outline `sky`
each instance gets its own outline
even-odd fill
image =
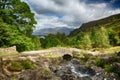
[[[35,18],[37,22],[35,30],[41,29],[44,28],[50,28],[61,27],[78,28],[84,23],[95,20],[103,18],[111,15],[120,13],[120,0],[21,0],[27,3],[30,7],[33,13],[34,11],[35,15]]]

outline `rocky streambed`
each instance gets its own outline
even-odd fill
[[[0,69],[0,80],[120,80],[120,56],[116,54],[112,55],[103,55],[97,56],[84,53],[80,52],[73,51],[72,54],[65,54],[61,56],[55,56],[52,54],[51,56],[51,53],[43,55],[38,54],[36,55],[30,55],[26,54],[22,55],[15,55],[3,57],[1,62]]]

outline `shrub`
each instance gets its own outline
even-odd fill
[[[82,53],[84,57],[82,60],[87,61],[91,56],[91,55],[86,53]]]
[[[104,67],[105,63],[102,59],[98,58],[96,58],[96,65],[99,67]]]
[[[37,66],[36,65],[29,61],[21,61],[23,62],[19,61],[21,62],[17,61],[19,62],[11,62],[11,63],[10,67],[7,68],[11,71],[20,71],[24,69],[33,69]]]
[[[105,71],[110,72],[114,72],[114,67],[109,64],[108,64],[104,65],[104,67]]]
[[[90,38],[88,34],[86,34],[81,38],[80,43],[80,47],[84,49],[91,49],[92,47],[92,43]]]
[[[35,47],[31,39],[23,35],[24,36],[20,36],[18,35],[13,37],[12,36],[10,44],[12,45],[16,45],[17,51],[21,52],[27,50],[33,50]]]
[[[119,58],[114,54],[110,56],[109,59],[109,63],[118,62],[119,62]]]
[[[53,73],[49,70],[45,68],[41,67],[40,66],[40,70],[37,74],[42,80],[46,80],[50,78],[51,77]]]
[[[10,71],[19,71],[23,70],[23,66],[18,62],[12,62],[10,67],[9,68]]]
[[[103,27],[102,26],[99,30],[99,32],[97,29],[93,29],[91,33],[91,38],[93,43],[92,43],[94,48],[106,48],[110,47],[109,38],[107,30]]]
[[[21,63],[24,69],[34,69],[35,67],[35,66],[32,62],[28,61],[24,61]]]

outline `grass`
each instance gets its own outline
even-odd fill
[[[52,53],[47,53],[43,54],[39,54],[39,56],[51,58],[55,58],[59,57],[59,55]]]
[[[109,64],[105,64],[104,66],[104,70],[108,72],[114,72],[115,68],[114,70],[114,67]]]
[[[49,70],[45,68],[41,67],[40,66],[39,71],[37,74],[40,78],[40,79],[45,80],[47,80],[47,78],[50,78],[53,73]]]
[[[10,71],[19,71],[23,70],[23,66],[18,62],[11,62],[11,66],[9,68]]]
[[[24,69],[34,69],[36,67],[35,64],[31,63],[33,62],[28,61],[25,61],[21,62],[21,63]]]
[[[20,71],[28,69],[32,70],[36,68],[36,65],[29,61],[17,61],[9,63],[11,64],[8,68],[8,70],[13,71]]]
[[[10,55],[13,54],[17,54],[19,52],[0,52],[0,56]]]
[[[112,47],[105,49],[103,49],[103,52],[106,53],[113,53],[120,52],[120,46],[115,46],[117,47]]]

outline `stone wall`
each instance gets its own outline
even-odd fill
[[[3,71],[3,69],[2,64],[3,66],[2,61],[2,57],[0,57],[0,73],[4,72]]]
[[[11,46],[13,47],[4,48],[0,48],[0,52],[16,52],[16,46]]]

